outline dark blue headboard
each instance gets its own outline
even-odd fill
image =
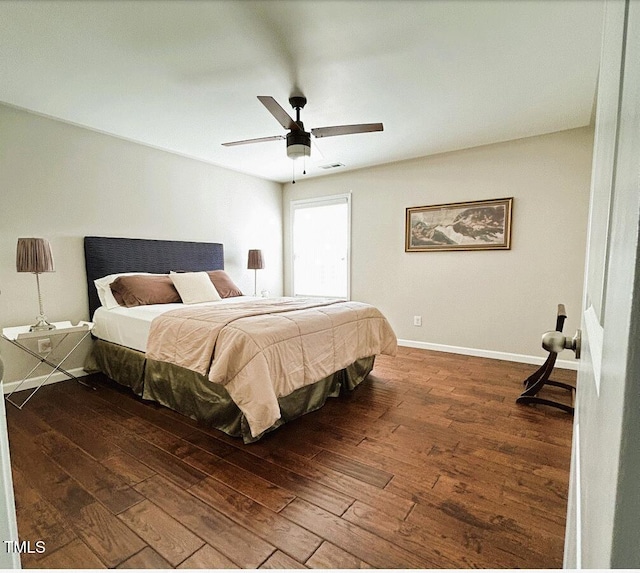
[[[223,245],[219,243],[210,243],[179,241],[121,238],[87,236],[84,240],[85,261],[89,302],[89,316],[91,317],[100,304],[93,280],[115,273],[128,272],[168,273],[172,271],[203,271],[224,269],[224,258]]]

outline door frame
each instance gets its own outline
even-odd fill
[[[2,545],[0,549],[0,569],[21,569],[20,554],[16,552],[8,553],[4,541],[19,541],[16,517],[9,448],[4,398],[0,402],[0,476],[2,480],[0,487],[0,541]],[[2,376],[0,372],[0,382]]]
[[[587,255],[582,327],[586,335],[578,377],[565,542],[564,568],[640,568],[640,498],[637,494],[640,475],[640,395],[638,388],[640,376],[640,224],[640,65],[640,0],[608,0],[605,18],[598,104],[615,108],[609,119],[597,114],[593,172],[592,207],[594,202],[593,193],[606,192],[606,184],[612,185],[608,212],[589,220],[589,236],[600,237],[607,224],[605,261]],[[595,284],[592,265],[603,265],[602,308],[595,313],[589,299],[590,286]],[[599,170],[607,160],[612,160],[608,184],[606,178],[598,178]]]

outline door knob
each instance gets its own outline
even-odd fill
[[[565,349],[569,349],[574,351],[576,359],[580,359],[581,341],[581,332],[579,328],[575,335],[571,338],[557,331],[550,331],[545,333],[542,337],[542,347],[549,352],[558,353]]]

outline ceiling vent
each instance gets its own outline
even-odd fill
[[[321,169],[329,170],[327,169],[333,169],[337,168],[344,167],[344,164],[340,163],[331,163],[333,164],[330,164],[319,166]]]

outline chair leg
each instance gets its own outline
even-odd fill
[[[541,404],[559,408],[571,414],[574,414],[574,407],[575,387],[570,384],[554,381],[549,379],[555,365],[557,353],[551,352],[544,364],[531,375],[523,382],[525,389],[522,393],[516,400],[516,404]],[[571,405],[556,401],[538,397],[537,395],[545,385],[549,385],[562,388],[571,392]]]

